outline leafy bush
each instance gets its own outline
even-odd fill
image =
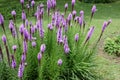
[[[114,38],[108,38],[106,39],[104,48],[105,52],[109,53],[107,54],[111,54],[115,55],[120,56],[120,36],[118,36]]]
[[[84,0],[84,2],[91,3],[109,3],[114,2],[119,0]]]

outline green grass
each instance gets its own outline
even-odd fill
[[[112,19],[112,23],[107,28],[105,31],[104,36],[103,34],[102,41],[104,41],[107,37],[111,37],[116,35],[119,34],[120,34],[119,21],[120,23],[120,2],[114,2],[116,3],[104,4],[96,4],[97,8],[97,12],[96,12],[93,20],[91,24],[91,26],[94,25],[95,27],[95,31],[93,36],[91,40],[91,42],[97,41],[96,40],[97,38],[95,37],[98,37],[98,33],[99,35],[102,27],[103,22],[106,20]],[[100,51],[97,51],[98,56],[96,56],[96,62],[98,65],[97,69],[96,67],[95,69],[97,74],[103,78],[100,80],[119,80],[120,78],[120,63],[115,63],[116,61],[99,55],[100,53]],[[5,15],[4,16],[8,16],[4,18],[6,19],[5,22],[5,26],[8,34],[11,32],[8,29],[8,22],[10,21],[8,21],[11,17],[10,13],[12,9],[16,9],[18,10],[17,13],[19,17],[18,18],[18,22],[17,20],[18,24],[17,24],[19,27],[20,23],[19,23],[21,19],[20,20],[21,15],[20,17],[21,14],[19,10],[20,10],[20,6],[19,2],[14,0],[15,1],[10,1],[6,3],[3,2],[7,1],[9,0],[0,0],[0,13],[1,13]],[[90,14],[91,8],[93,4],[81,3],[77,1],[76,5],[75,6],[76,11],[78,12],[77,15],[79,15],[79,11],[82,10],[84,10],[85,14],[85,20],[88,21],[90,17],[89,18]],[[67,1],[69,3],[69,7],[71,3],[70,1],[72,0],[67,0],[65,1],[61,0],[57,0],[57,6],[60,10],[61,11],[63,12],[64,10],[64,5]],[[3,33],[2,32],[1,27],[0,29],[0,37],[1,37]],[[29,18],[29,20],[35,21],[34,20],[34,18]],[[69,12],[71,11],[71,7],[68,8]],[[44,24],[48,22],[46,20],[45,18]],[[13,44],[12,40],[10,43]],[[0,42],[1,44],[1,40],[0,38]],[[17,3],[14,5],[12,4]],[[87,25],[89,24],[88,22]],[[45,27],[48,25],[44,26]],[[39,3],[38,1],[37,3]],[[16,6],[17,4],[17,8]],[[4,13],[7,13],[5,14]],[[102,43],[103,45],[103,42]]]

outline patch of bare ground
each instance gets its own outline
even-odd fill
[[[98,45],[98,49],[97,47],[98,51],[97,49],[98,55],[99,56],[103,57],[111,61],[113,61],[117,64],[120,64],[120,57],[118,57],[114,55],[110,55],[104,51],[104,42],[107,37],[113,38],[111,37],[113,37],[120,34],[120,32],[115,32],[110,35],[106,37],[104,36],[100,41]],[[104,39],[103,40],[103,38],[104,38]]]

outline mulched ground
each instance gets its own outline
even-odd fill
[[[103,40],[103,37],[99,43],[98,50],[98,56],[104,57],[105,58],[111,61],[113,61],[118,64],[120,64],[120,57],[114,56],[116,55],[111,55],[107,54],[104,50],[104,46],[105,36]],[[113,37],[120,34],[120,32],[115,32],[111,34],[108,36],[108,37],[112,38]],[[106,38],[107,38],[107,37],[106,37]]]

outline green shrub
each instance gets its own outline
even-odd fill
[[[118,36],[114,38],[107,38],[105,44],[104,48],[105,52],[107,52],[109,54],[113,54],[119,56],[120,56],[120,36]]]
[[[119,0],[84,0],[84,2],[91,3],[109,3],[114,2]]]

